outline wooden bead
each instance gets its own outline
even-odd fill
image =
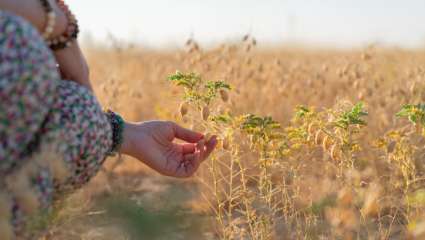
[[[56,14],[52,11],[47,14],[47,15],[49,19],[55,19],[56,18]]]
[[[60,36],[50,40],[48,43],[49,47],[53,50],[57,50],[65,48],[71,46],[73,41],[78,38],[79,31],[78,22],[75,16],[70,10],[66,3],[64,1],[60,0],[56,0],[57,3],[66,16],[68,20],[68,25],[66,28],[65,32]]]
[[[42,37],[46,40],[51,36],[54,30],[54,27],[56,23],[56,15],[53,9],[48,0],[40,0],[41,4],[46,12],[46,22],[44,31],[41,33]]]

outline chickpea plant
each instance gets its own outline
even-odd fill
[[[408,120],[412,124],[400,128],[388,131],[384,136],[376,141],[375,145],[383,152],[385,157],[394,173],[388,181],[397,187],[395,188],[407,198],[401,204],[405,210],[405,214],[409,230],[413,232],[417,231],[421,231],[420,220],[421,214],[425,205],[423,198],[424,193],[423,182],[423,165],[424,163],[423,158],[425,151],[423,144],[425,137],[425,104],[407,104],[401,107],[401,110],[395,115],[399,118]]]
[[[416,158],[424,153],[424,148],[414,141],[414,135],[418,134],[420,139],[425,138],[425,104],[405,104],[396,115],[398,117],[407,119],[412,125],[414,131],[408,132],[404,129],[394,130],[390,131],[382,138],[377,141],[377,146],[384,150],[387,159],[396,167],[396,171],[402,174],[401,175],[403,180],[403,191],[408,194],[412,187],[412,186],[417,180],[417,167]]]
[[[299,131],[306,141],[312,145],[321,146],[324,152],[327,152],[333,160],[337,161],[343,166],[353,168],[355,162],[354,153],[359,151],[360,147],[356,139],[357,136],[362,128],[368,124],[363,118],[368,115],[367,111],[364,108],[364,104],[361,102],[351,106],[347,104],[348,106],[337,106],[333,109],[328,109],[321,112],[317,112],[310,108],[305,106],[301,106],[297,107],[294,122],[299,122],[300,126]]]
[[[236,192],[233,187],[235,161],[233,159],[238,157],[238,149],[230,147],[230,143],[233,136],[232,126],[236,120],[231,115],[220,113],[212,106],[220,95],[222,102],[226,102],[230,99],[227,91],[231,89],[230,85],[222,81],[206,81],[200,75],[193,73],[184,73],[177,71],[176,73],[168,77],[168,80],[178,86],[183,87],[183,101],[180,106],[180,113],[183,119],[191,114],[196,114],[190,119],[193,125],[201,126],[206,133],[207,137],[213,133],[219,137],[223,151],[231,151],[232,160],[229,165],[226,163],[221,163],[214,155],[209,169],[212,176],[212,187],[209,183],[203,184],[209,188],[214,196],[215,202],[210,204],[211,208],[214,212],[220,229],[218,232],[222,234],[221,238],[226,239],[230,238],[230,234],[234,232],[234,228],[231,224],[233,213],[233,204],[232,202],[235,198]],[[230,176],[226,178],[223,173],[222,168],[224,166],[229,169]],[[224,206],[226,201],[230,202],[227,208]],[[223,189],[221,185],[225,185],[227,189]],[[191,109],[195,109],[195,113],[192,113]],[[225,184],[219,184],[224,181]]]
[[[179,72],[167,78],[172,82],[178,86],[182,86],[184,90],[183,101],[180,107],[180,112],[183,118],[189,112],[189,108],[195,108],[202,116],[200,123],[208,133],[213,133],[220,136],[221,144],[223,151],[230,151],[231,155],[231,159],[229,163],[215,163],[219,161],[213,161],[211,169],[214,185],[215,198],[219,199],[221,195],[225,195],[229,205],[228,209],[223,209],[223,204],[219,200],[217,203],[218,209],[215,210],[219,223],[224,228],[223,233],[223,239],[229,238],[229,234],[234,231],[228,228],[235,228],[230,223],[236,210],[243,213],[246,218],[246,223],[249,227],[249,233],[252,238],[257,239],[270,239],[270,235],[273,222],[269,214],[256,213],[253,206],[254,202],[248,195],[252,195],[255,191],[247,186],[247,177],[245,174],[246,168],[240,160],[240,147],[233,143],[234,134],[237,134],[246,136],[250,149],[259,153],[259,159],[258,164],[260,171],[258,179],[258,188],[261,198],[260,203],[273,211],[274,206],[273,201],[273,196],[276,192],[273,187],[271,176],[270,169],[274,164],[280,143],[283,139],[283,135],[280,124],[269,117],[263,117],[252,114],[248,114],[239,116],[234,116],[229,112],[221,113],[216,109],[212,108],[215,100],[220,97],[223,102],[227,102],[229,99],[228,91],[231,89],[230,85],[222,81],[205,81],[199,75],[192,73],[186,74]],[[244,209],[233,209],[233,205],[237,205],[235,196],[246,196],[239,199]],[[218,182],[225,181],[228,188],[224,193],[219,191]],[[230,175],[226,178],[219,168],[224,165],[227,168]],[[241,183],[241,187],[233,187],[236,180]],[[229,225],[225,226],[224,221],[225,216]],[[243,143],[243,138],[238,140]]]
[[[379,148],[383,149],[386,155],[387,160],[395,167],[397,172],[401,173],[403,181],[403,192],[408,193],[412,187],[412,186],[417,180],[417,156],[422,156],[424,152],[424,148],[420,146],[421,144],[417,142],[418,139],[422,141],[425,137],[425,104],[405,104],[396,115],[398,117],[407,119],[412,125],[414,131],[407,132],[407,128],[389,131],[385,136],[377,141],[376,144]],[[420,138],[414,138],[416,134]]]

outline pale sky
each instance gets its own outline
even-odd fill
[[[119,39],[153,47],[162,47],[167,46],[176,47],[181,46],[191,35],[202,44],[214,44],[239,39],[246,33],[250,33],[256,37],[259,43],[265,46],[290,42],[305,44],[318,44],[330,47],[344,47],[361,46],[371,43],[380,43],[408,47],[418,47],[425,46],[425,0],[267,0],[67,0],[80,21],[81,27],[84,33],[90,32],[94,39],[106,42],[109,33]]]

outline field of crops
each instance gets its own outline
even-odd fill
[[[373,46],[361,50],[339,51],[304,49],[257,49],[255,38],[246,36],[241,42],[204,50],[191,40],[186,43],[185,50],[157,52],[119,44],[110,49],[87,49],[87,54],[97,95],[104,106],[119,112],[129,120],[140,121],[159,118],[177,121],[184,125],[219,137],[219,147],[193,179],[177,180],[159,176],[134,160],[125,157],[109,159],[101,173],[87,186],[60,204],[62,209],[55,212],[48,239],[425,239],[425,105],[420,105],[425,99],[425,52],[378,48]]]

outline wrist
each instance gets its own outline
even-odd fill
[[[134,124],[127,122],[124,123],[123,141],[120,151],[122,154],[129,155],[133,155],[133,144],[133,134],[135,130],[134,128]]]

